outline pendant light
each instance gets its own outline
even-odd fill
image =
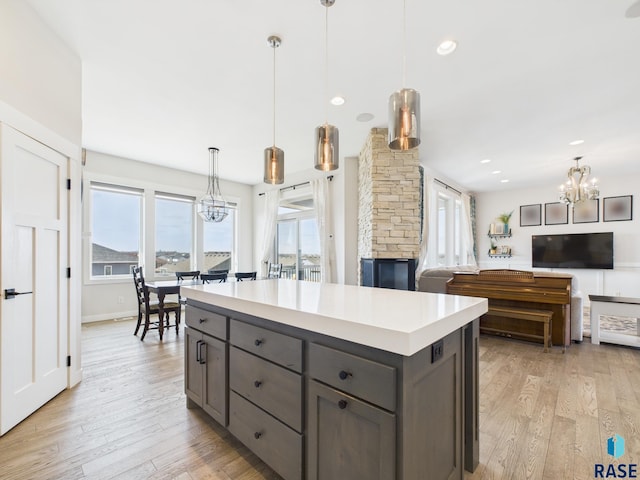
[[[205,222],[221,222],[228,216],[229,208],[222,195],[219,185],[218,170],[217,164],[219,149],[215,147],[209,147],[209,154],[210,160],[209,167],[209,171],[207,192],[199,201],[197,205],[197,212]]]
[[[335,2],[335,0],[320,0],[320,2],[325,8],[325,106],[325,123],[315,129],[315,168],[319,170],[326,171],[336,170],[339,166],[339,132],[336,127],[328,124],[328,62],[328,10]]]
[[[420,143],[420,95],[416,90],[405,87],[406,79],[406,0],[403,0],[403,88],[393,93],[389,99],[389,118],[388,141],[389,148],[393,150],[408,150],[417,147]]]
[[[281,38],[277,36],[273,35],[268,37],[267,41],[273,49],[273,137],[273,146],[269,147],[264,150],[264,182],[268,184],[282,184],[284,181],[284,151],[276,146],[275,141],[275,133],[276,115],[275,111],[276,101],[276,83],[275,50],[281,45]]]

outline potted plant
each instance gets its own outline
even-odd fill
[[[509,229],[509,222],[511,217],[513,213],[513,209],[511,212],[507,213],[503,213],[498,216],[498,218],[504,225],[504,234],[508,234],[510,230]]]
[[[492,237],[491,240],[491,246],[489,251],[489,255],[495,255],[497,251],[497,245],[494,239]]]

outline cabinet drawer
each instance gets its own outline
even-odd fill
[[[242,322],[237,320],[231,319],[230,324],[230,343],[250,352],[297,372],[302,372],[302,340],[278,333],[259,327]]]
[[[237,348],[230,348],[229,371],[230,388],[276,417],[297,431],[302,432],[302,408],[303,386],[301,375],[285,369]]]
[[[292,430],[232,391],[230,397],[229,431],[259,457],[287,480],[297,480],[302,478],[302,436]]]
[[[225,316],[192,306],[187,305],[186,310],[186,325],[202,332],[223,340],[227,340],[227,319]]]
[[[310,376],[336,388],[391,411],[395,411],[396,405],[396,369],[392,367],[324,346],[312,343],[309,346],[309,372]]]

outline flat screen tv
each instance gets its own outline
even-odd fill
[[[532,266],[543,268],[576,268],[599,269],[613,269],[614,250],[613,243],[613,232],[596,233],[563,234],[555,235],[532,235]]]

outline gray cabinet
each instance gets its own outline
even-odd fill
[[[379,480],[395,480],[396,415],[315,381],[309,381],[309,389],[307,479],[312,480],[356,479]]]
[[[228,346],[225,340],[227,328],[227,322],[225,317],[201,310],[188,308],[185,332],[185,393],[187,397],[187,407],[191,408],[196,406],[200,407],[223,426],[228,424],[227,404],[228,386],[227,368]],[[223,338],[214,338],[211,334],[215,334]]]
[[[423,480],[463,479],[463,468],[473,471],[478,460],[477,320],[408,357],[345,341],[238,312],[190,301],[187,308],[185,355],[185,386],[189,406],[199,405],[286,480],[334,480],[338,479]]]
[[[233,434],[268,464],[286,480],[297,480],[302,478],[303,416],[302,400],[304,396],[302,370],[302,340],[231,318],[229,340],[230,345],[229,366],[230,410],[229,429]]]

